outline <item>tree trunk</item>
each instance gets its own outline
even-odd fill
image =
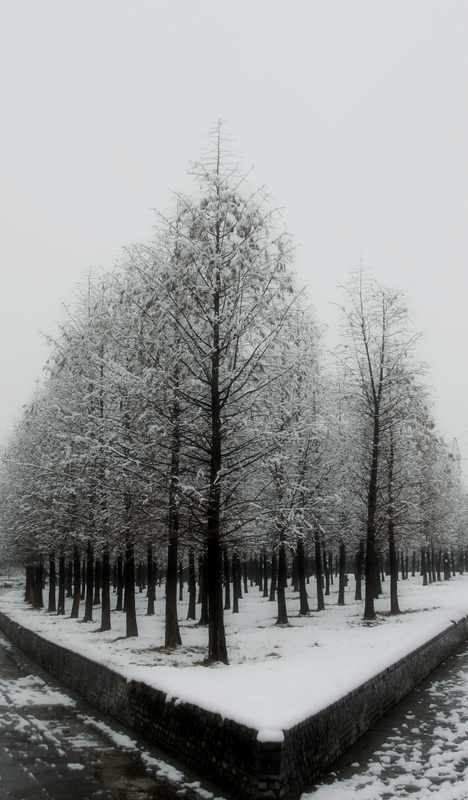
[[[262,557],[263,559],[263,597],[268,599],[269,595],[268,585],[267,558],[266,552],[264,552]]]
[[[376,528],[375,518],[377,507],[378,473],[380,433],[379,400],[375,400],[373,433],[372,458],[367,497],[367,526],[365,572],[365,596],[364,619],[369,620],[375,619],[375,609],[374,605],[376,582],[376,552],[375,548]]]
[[[263,562],[262,555],[261,553],[257,559],[258,579],[258,585],[259,591],[263,592]]]
[[[202,601],[202,594],[203,568],[202,564],[203,560],[203,556],[199,554],[198,561],[198,593],[197,604],[200,604]]]
[[[68,563],[67,573],[66,580],[66,597],[73,597],[73,562],[70,560]]]
[[[193,548],[190,548],[189,553],[189,581],[188,585],[189,593],[189,599],[187,619],[196,620],[196,584],[195,561]]]
[[[44,570],[43,563],[41,560],[35,568],[34,585],[34,600],[33,607],[36,609],[40,609],[44,607],[43,598],[43,576]]]
[[[102,595],[101,618],[101,625],[100,630],[103,632],[111,629],[111,612],[110,589],[110,561],[109,552],[106,546],[103,552],[102,571],[100,578],[102,578]]]
[[[388,526],[389,553],[390,571],[390,614],[399,614],[400,612],[398,600],[398,575],[397,558],[395,546],[393,520],[390,519]]]
[[[89,622],[93,620],[93,607],[94,561],[94,543],[89,539],[87,544],[86,567],[86,598],[85,605],[84,622]]]
[[[376,560],[374,576],[375,582],[375,594],[374,596],[376,600],[382,593],[382,588],[380,576],[380,553],[375,552],[375,562]]]
[[[206,576],[208,607],[208,663],[221,662],[227,664],[228,660],[224,626],[222,587],[222,551],[220,537],[220,486],[217,478],[221,465],[221,422],[218,404],[214,402],[215,410],[213,414],[213,434],[210,502],[209,503],[207,531],[207,549]]]
[[[298,592],[299,590],[298,576],[297,561],[297,554],[293,552],[292,564],[292,568],[291,585],[294,592]]]
[[[170,513],[171,521],[168,548],[166,582],[165,615],[165,646],[169,648],[174,648],[182,643],[179,629],[177,611],[177,581],[178,559],[178,514],[176,510]]]
[[[449,555],[447,551],[445,551],[444,554],[443,558],[444,570],[444,580],[451,580]]]
[[[101,562],[98,558],[95,562],[95,568],[94,572],[95,580],[94,594],[93,605],[99,605],[101,602],[101,593],[102,571],[102,566]]]
[[[213,329],[210,384],[211,393],[210,414],[211,441],[210,446],[210,477],[207,522],[207,575],[209,628],[208,637],[208,663],[221,662],[227,664],[228,659],[224,625],[222,588],[223,577],[220,520],[222,452],[222,431],[220,381],[220,308],[221,288],[219,271],[215,268],[216,287],[213,294]],[[216,224],[216,241],[218,250],[221,224],[218,220]]]
[[[269,601],[274,602],[276,598],[277,579],[278,563],[276,552],[274,552],[272,556],[272,570],[270,588]]]
[[[238,580],[238,576],[237,572],[238,568],[237,557],[234,551],[232,558],[232,573],[233,595],[233,606],[232,613],[239,613],[239,594],[238,590],[239,586]]]
[[[55,613],[56,611],[56,570],[55,555],[51,555],[49,562],[49,584],[48,607],[48,612]]]
[[[230,578],[230,560],[226,550],[224,548],[223,553],[224,581],[225,597],[224,606],[224,610],[231,610]]]
[[[201,613],[199,623],[200,626],[207,626],[209,622],[208,613],[208,603],[207,580],[207,558],[205,554],[199,558],[199,583],[200,593]]]
[[[147,587],[147,615],[151,616],[155,614],[155,608],[154,604],[155,600],[155,579],[153,559],[153,551],[152,544],[148,542],[147,549],[147,574],[148,578]]]
[[[330,595],[330,574],[332,571],[331,553],[328,559],[327,558],[326,550],[323,553],[323,558],[324,564],[323,564],[325,579],[325,595],[328,596]]]
[[[24,601],[27,603],[32,603],[32,595],[33,573],[33,569],[30,565],[26,565],[25,570],[26,575],[25,586]]]
[[[247,560],[245,557],[243,560],[243,568],[244,588],[244,594],[248,593],[248,575],[247,564]]]
[[[123,594],[124,586],[123,563],[123,559],[120,553],[117,560],[117,586],[116,611],[123,611]]]
[[[363,540],[360,540],[359,544],[359,548],[357,552],[356,559],[356,574],[355,581],[356,579],[355,594],[355,600],[362,601],[362,578],[364,569],[365,551],[365,544]]]
[[[305,560],[303,539],[299,538],[297,542],[297,564],[298,582],[300,598],[300,615],[307,615],[310,611],[308,602],[306,584],[306,577]]]
[[[126,543],[124,565],[125,610],[126,614],[126,638],[138,636],[138,631],[136,615],[135,598],[135,576],[134,553],[134,545],[132,539],[127,537]]]
[[[427,547],[426,558],[426,568],[427,568],[429,584],[433,583],[433,565],[434,567],[433,560],[433,550],[428,548]]]
[[[347,581],[345,580],[346,576],[346,551],[345,544],[341,542],[339,549],[339,579],[338,602],[339,605],[345,605],[345,585]]]
[[[317,612],[325,609],[323,589],[322,561],[321,554],[321,545],[318,531],[315,536],[315,553],[316,575],[317,597]]]
[[[424,547],[422,547],[421,550],[421,573],[423,577],[423,586],[427,586],[428,584],[427,572],[426,567],[426,552]]]
[[[391,429],[390,434],[390,455],[388,467],[388,488],[389,494],[388,517],[388,531],[389,551],[390,573],[390,614],[400,614],[398,599],[398,560],[395,546],[394,525],[394,496],[393,492],[394,464],[394,449],[393,432]],[[403,552],[402,554],[402,578],[403,576]]]
[[[82,567],[81,572],[81,586],[80,599],[83,600],[85,599],[86,587],[86,559],[83,559]]]
[[[279,547],[277,592],[278,606],[278,614],[276,624],[282,625],[283,624],[288,624],[288,620],[285,593],[285,581],[287,570],[286,555],[284,542],[282,542]]]
[[[75,546],[74,550],[73,569],[73,600],[70,618],[78,618],[79,614],[79,609],[81,597],[80,572],[80,555],[77,547]]]
[[[58,596],[57,615],[65,615],[65,610],[66,570],[65,559],[65,555],[61,554],[59,558],[59,571],[58,592]]]
[[[179,602],[183,602],[183,588],[184,584],[183,575],[183,563],[181,559],[179,562]]]
[[[172,407],[172,427],[171,460],[169,495],[169,533],[166,580],[165,615],[165,647],[172,648],[179,646],[182,642],[178,623],[177,604],[177,580],[179,525],[178,492],[179,488],[180,454],[180,431],[179,427],[180,409],[178,394],[178,366],[176,365],[174,373],[174,395]]]
[[[237,552],[235,556],[236,558],[236,562],[237,568],[236,572],[237,576],[237,583],[238,599],[241,600],[243,599],[242,586],[242,567],[240,557]]]

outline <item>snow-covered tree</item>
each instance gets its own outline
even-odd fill
[[[379,514],[382,504],[381,488],[383,463],[383,449],[385,438],[396,434],[396,423],[411,413],[408,376],[413,376],[417,369],[413,364],[414,348],[419,336],[410,331],[407,301],[403,293],[387,289],[365,274],[362,267],[351,275],[349,283],[343,287],[345,302],[342,307],[345,344],[339,349],[339,356],[344,368],[351,403],[354,407],[357,432],[355,436],[360,452],[354,453],[365,497],[365,527],[366,545],[365,568],[366,583],[364,619],[375,618],[374,602],[376,578],[376,545],[379,529]]]
[[[263,454],[264,442],[255,421],[261,410],[261,395],[276,377],[269,361],[269,350],[280,335],[295,296],[293,278],[290,270],[291,246],[288,238],[278,228],[275,213],[264,190],[252,191],[245,176],[241,174],[229,148],[229,138],[219,123],[212,135],[212,148],[201,162],[192,167],[199,190],[192,196],[178,196],[175,216],[161,222],[154,245],[133,253],[141,273],[154,279],[154,291],[174,329],[171,356],[184,372],[185,378],[177,391],[192,421],[189,432],[180,434],[187,444],[187,458],[192,465],[194,480],[190,483],[179,483],[179,490],[198,512],[206,542],[209,606],[209,661],[227,661],[222,598],[222,542],[247,523],[249,502],[248,482]]]

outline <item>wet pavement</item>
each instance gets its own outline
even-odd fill
[[[410,798],[414,800],[468,800],[468,648],[466,644],[451,656],[392,710],[387,714],[344,755],[334,763],[332,771],[303,796],[302,800],[388,800],[392,798]]]
[[[196,800],[220,797],[219,790],[196,777],[107,716],[101,714],[49,676],[0,634],[0,799],[5,800],[141,800],[156,798],[160,800]]]

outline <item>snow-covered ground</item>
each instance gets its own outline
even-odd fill
[[[32,610],[23,602],[21,590],[9,591],[0,598],[0,609],[22,625],[53,641],[107,665],[131,679],[145,682],[182,701],[190,702],[254,728],[262,739],[281,739],[283,731],[333,702],[464,616],[468,615],[468,576],[458,576],[449,581],[423,587],[419,577],[399,582],[400,604],[403,614],[389,617],[388,580],[383,584],[385,594],[376,602],[377,620],[370,625],[362,621],[362,603],[355,602],[352,578],[346,593],[346,606],[337,606],[337,584],[326,601],[326,611],[298,617],[299,597],[288,590],[289,626],[275,626],[276,605],[263,598],[257,587],[251,587],[240,603],[240,614],[225,613],[225,619],[230,665],[203,666],[202,662],[206,654],[207,629],[185,620],[187,609],[186,600],[178,605],[183,646],[171,652],[164,650],[164,611],[163,588],[159,588],[155,616],[145,617],[146,601],[144,594],[137,595],[139,638],[125,639],[125,614],[112,612],[112,631],[99,633],[100,608],[95,606],[95,622],[87,623]],[[309,588],[311,608],[315,603],[315,591],[312,581]]]

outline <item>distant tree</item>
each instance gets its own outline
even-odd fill
[[[379,530],[379,513],[382,509],[382,491],[383,451],[385,439],[395,435],[397,422],[408,414],[408,376],[414,373],[413,357],[414,347],[420,335],[410,333],[407,303],[404,293],[392,291],[380,285],[360,268],[353,273],[348,284],[342,287],[346,302],[341,306],[345,344],[339,348],[339,356],[344,367],[350,399],[353,405],[358,426],[361,448],[359,463],[366,504],[365,521],[366,544],[365,567],[366,584],[364,618],[370,620],[375,618],[374,602],[376,579],[376,542]],[[393,541],[392,524],[389,533]]]
[[[284,590],[284,575],[287,549],[292,549],[297,570],[297,587],[300,599],[300,614],[307,614],[309,610],[306,587],[305,560],[306,541],[315,523],[318,477],[320,473],[321,449],[327,434],[324,418],[317,406],[319,383],[318,373],[319,329],[309,309],[301,309],[298,303],[294,313],[290,314],[281,339],[274,351],[281,376],[271,388],[264,401],[265,425],[265,450],[263,462],[269,476],[261,501],[264,509],[265,527],[269,532],[270,550],[278,560],[277,598],[278,602],[277,624],[286,624],[288,620]]]

